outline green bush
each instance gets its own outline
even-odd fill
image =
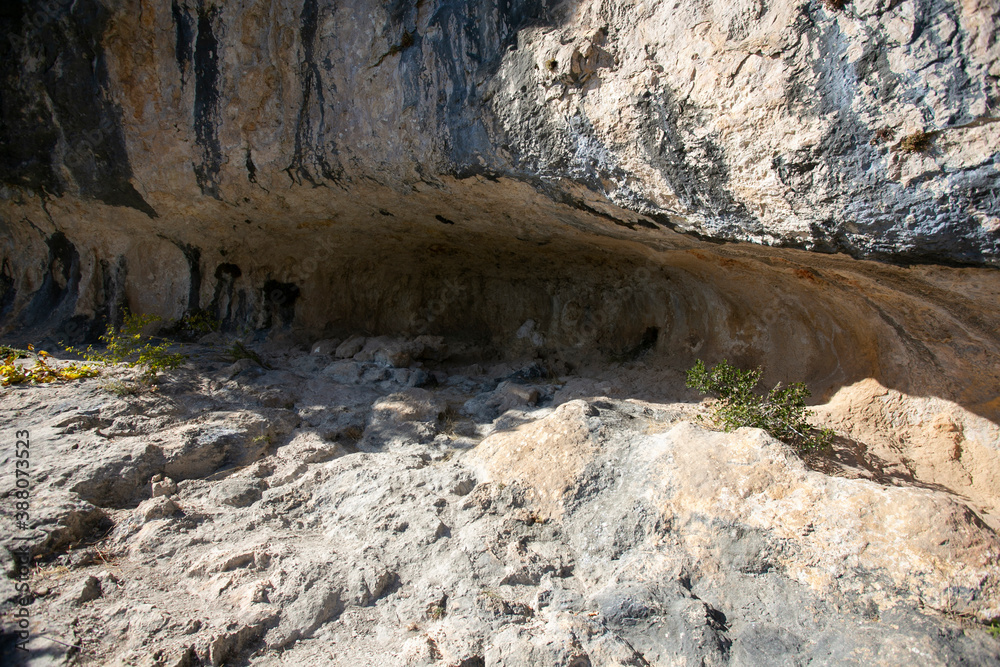
[[[821,449],[829,446],[833,433],[827,429],[816,429],[807,422],[807,417],[813,414],[805,405],[805,399],[811,395],[809,389],[803,383],[793,383],[783,388],[780,383],[765,395],[756,393],[763,369],[743,370],[732,366],[725,360],[710,369],[699,359],[694,367],[687,372],[687,386],[715,396],[719,399],[714,407],[713,419],[717,426],[729,431],[742,427],[753,427],[765,430],[774,437],[803,450]]]
[[[227,349],[227,356],[229,360],[235,362],[244,359],[249,359],[264,369],[271,369],[272,367],[265,362],[257,353],[247,347],[239,341],[234,341],[232,345]]]
[[[150,315],[137,315],[129,313],[125,316],[122,326],[117,330],[109,324],[107,332],[98,338],[106,344],[106,350],[95,350],[90,346],[80,354],[89,361],[111,364],[122,363],[131,368],[139,367],[143,369],[142,378],[150,382],[162,371],[175,369],[181,365],[185,359],[184,355],[168,352],[171,343],[165,341],[157,343],[154,338],[142,333],[149,325],[161,321],[161,317]]]
[[[933,135],[922,131],[918,131],[904,137],[900,143],[900,150],[911,153],[926,151],[932,143]]]
[[[189,342],[197,340],[207,334],[217,331],[221,324],[208,310],[200,309],[188,313],[165,329],[164,334],[174,338]]]

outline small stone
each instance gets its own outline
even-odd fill
[[[536,406],[541,394],[536,387],[528,386],[509,381],[504,381],[493,391],[480,394],[466,402],[463,407],[464,412],[480,422],[490,422],[509,410],[514,409],[522,409]]]
[[[373,353],[373,360],[377,363],[394,368],[406,368],[412,363],[413,345],[397,341],[393,341],[383,345]]]
[[[161,479],[159,480],[154,479],[152,486],[152,497],[154,498],[173,495],[177,492],[177,485],[171,478],[165,478],[161,475],[156,475]]]
[[[364,372],[361,378],[362,381],[366,383],[373,383],[391,379],[392,377],[392,372],[390,369],[378,366],[369,366]]]
[[[449,490],[454,495],[463,496],[468,495],[475,487],[477,483],[476,479],[472,477],[463,477],[463,478],[456,480]]]
[[[340,359],[346,359],[351,358],[360,352],[365,345],[366,339],[364,336],[355,336],[348,339],[336,348],[334,356]]]
[[[414,354],[414,358],[441,361],[448,357],[448,348],[442,336],[422,335],[414,339],[414,343],[418,351]]]
[[[212,490],[211,495],[214,499],[223,504],[238,508],[249,506],[261,499],[262,495],[260,480],[251,480],[243,478],[236,478],[218,482]]]
[[[342,341],[339,339],[324,339],[313,344],[310,354],[313,355],[321,355],[330,356],[335,354]]]
[[[405,383],[413,387],[423,387],[430,384],[431,376],[425,371],[421,369],[412,369]]]
[[[167,518],[177,512],[179,508],[174,501],[167,497],[162,495],[145,501],[138,506],[135,511],[142,519],[145,522]]]
[[[65,597],[72,603],[78,605],[100,598],[102,594],[101,582],[94,575],[90,575],[86,578],[72,587]]]
[[[251,368],[255,365],[255,361],[245,358],[237,361],[231,365],[223,369],[222,374],[226,378],[231,379],[243,372]]]

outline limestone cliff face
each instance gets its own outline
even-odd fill
[[[706,244],[695,238],[747,241],[877,259],[989,266],[1000,264],[998,5],[989,0],[636,2],[479,0],[249,0],[238,4],[198,0],[49,0],[2,5],[0,152],[3,327],[28,332],[69,322],[68,334],[97,331],[125,307],[172,317],[207,308],[229,327],[290,328],[313,335],[354,328],[373,332],[454,333],[508,347],[529,318],[547,347],[628,353],[653,329],[671,351],[792,359],[814,377],[834,378],[909,366],[912,352],[948,342],[948,357],[989,358],[997,335],[986,305],[995,296],[996,272],[921,274],[818,255]],[[925,306],[944,335],[926,334]]]
[[[720,238],[752,240],[865,255],[995,264],[999,250],[996,155],[1000,61],[996,5],[986,0],[815,2],[611,3],[538,0],[405,2],[323,1],[220,3],[188,0],[129,2],[52,0],[39,6],[9,2],[5,15],[2,181],[10,187],[101,202],[175,220],[187,203],[206,197],[232,208],[269,193],[297,196],[296,186],[345,190],[366,182],[402,191],[446,176],[509,176],[571,203],[604,198],[647,217],[643,224],[667,223]]]

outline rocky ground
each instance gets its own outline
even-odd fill
[[[75,383],[7,387],[0,398],[5,434],[2,453],[3,536],[31,536],[30,664],[135,665],[599,665],[998,664],[1000,641],[985,625],[1000,615],[1000,428],[940,398],[908,396],[869,381],[843,388],[817,409],[817,419],[839,431],[833,451],[804,458],[758,430],[717,433],[697,421],[706,410],[677,373],[639,361],[569,372],[537,363],[471,364],[451,359],[441,338],[326,340],[312,350],[255,346],[266,366],[234,356],[218,336],[186,348],[188,362],[150,388],[135,389],[125,369]],[[30,432],[32,489],[30,531],[18,530],[13,521],[14,430]],[[3,580],[4,660],[14,661],[15,581]]]

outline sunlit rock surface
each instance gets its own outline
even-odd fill
[[[232,662],[318,664],[706,664],[996,662],[998,649],[978,624],[996,617],[1000,394],[1000,234],[998,5],[988,0],[749,2],[364,1],[56,0],[0,6],[0,331],[5,341],[43,346],[91,341],[128,311],[160,315],[167,326],[192,313],[217,319],[221,329],[161,393],[114,397],[92,380],[66,387],[22,388],[3,394],[4,421],[28,427],[39,441],[35,550],[52,570],[36,573],[47,634],[86,646],[80,661],[187,665]],[[816,419],[839,433],[834,453],[805,461],[760,433],[713,434],[690,423],[698,410],[678,371],[725,357],[740,366],[763,365],[766,383],[806,381],[820,404]],[[235,337],[271,361],[273,370],[223,357]]]

